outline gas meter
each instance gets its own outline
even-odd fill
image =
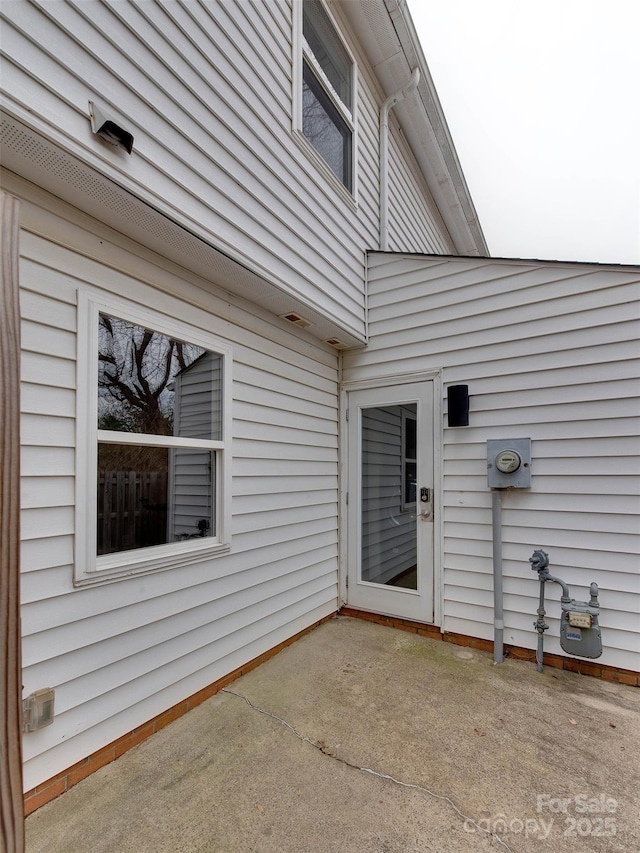
[[[602,653],[602,640],[598,620],[599,615],[598,594],[598,588],[596,583],[591,583],[590,590],[591,597],[589,602],[584,602],[573,599],[566,601],[561,601],[560,645],[569,654],[590,658],[598,658]]]
[[[539,606],[537,611],[538,617],[533,624],[538,633],[537,661],[538,671],[542,673],[543,663],[543,634],[549,627],[545,621],[545,596],[544,587],[546,582],[551,581],[560,585],[562,589],[561,603],[560,642],[562,649],[569,654],[581,657],[596,658],[602,654],[602,639],[598,621],[599,617],[598,586],[594,581],[590,585],[590,602],[579,601],[571,598],[568,585],[562,580],[549,574],[549,554],[541,549],[537,549],[529,560],[532,570],[537,571],[540,583]]]

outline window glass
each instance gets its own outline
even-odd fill
[[[320,0],[304,0],[302,7],[303,61],[300,85],[302,90],[302,110],[301,125],[302,133],[328,165],[336,176],[349,191],[353,191],[353,178],[352,171],[354,126],[353,111],[354,64],[334,25]]]
[[[303,34],[312,53],[339,98],[349,111],[352,111],[351,71],[352,63],[350,58],[335,30],[321,3],[316,0],[305,0],[303,7]]]
[[[99,442],[98,447],[97,507],[97,556],[215,535],[213,496],[213,484],[215,480],[215,454],[203,449],[153,447]]]
[[[99,316],[98,369],[98,429],[157,435],[175,435],[206,439],[221,439],[221,357],[198,347],[101,312]]]
[[[405,507],[410,506],[416,503],[417,483],[417,438],[415,410],[415,405],[406,407],[411,411],[403,411],[403,445],[402,449],[403,463],[403,503]]]
[[[98,313],[97,391],[97,476],[96,555],[100,556],[217,535],[215,503],[217,456],[210,443],[222,440],[222,355],[110,314]]]
[[[325,160],[339,180],[349,189],[351,189],[351,132],[316,80],[308,65],[304,62],[303,91],[303,133]]]

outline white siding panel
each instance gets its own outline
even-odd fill
[[[56,352],[57,358],[75,359],[75,332],[70,332],[42,324],[33,323],[23,318],[21,329],[22,347],[24,351],[36,352]]]
[[[49,642],[48,653],[45,646],[46,638],[38,632],[30,636],[27,651],[38,654],[39,664],[29,659],[34,674],[48,675],[61,685],[74,682],[74,689],[70,693],[77,705],[87,697],[78,679],[96,671],[109,669],[111,683],[129,679],[131,672],[151,671],[162,665],[163,660],[183,655],[186,643],[198,647],[205,645],[213,646],[217,637],[225,637],[231,627],[224,620],[232,622],[234,631],[240,630],[248,609],[256,606],[279,607],[281,594],[292,594],[298,598],[303,587],[309,587],[309,592],[326,583],[332,572],[331,561],[319,562],[310,557],[301,568],[299,559],[262,568],[260,579],[257,572],[236,574],[205,586],[220,587],[208,595],[218,601],[216,618],[212,621],[212,607],[208,602],[197,606],[186,595],[174,598],[175,610],[169,596],[163,596],[127,614],[117,629],[108,627],[109,614],[94,618],[100,643],[77,650],[73,657],[67,654],[74,649],[73,634],[91,629],[84,619],[76,618],[71,625],[47,631]],[[243,586],[246,590],[242,611],[229,616],[224,605],[225,596],[237,591]],[[124,640],[129,654],[125,657],[121,654]],[[106,679],[102,692],[111,688]],[[196,589],[203,594],[206,590],[203,584]],[[145,654],[145,660],[137,660],[137,654]],[[121,660],[127,663],[119,668]],[[95,695],[93,688],[89,693]]]
[[[24,509],[21,515],[21,540],[26,541],[32,539],[41,540],[41,547],[46,548],[46,542],[49,538],[74,533],[74,524],[73,520],[74,512],[73,505],[55,507]]]
[[[24,366],[22,559],[23,583],[23,651],[25,692],[49,684],[57,689],[55,724],[25,739],[25,784],[28,789],[67,767],[337,608],[338,506],[337,418],[338,404],[338,358],[336,352],[261,311],[216,291],[214,283],[206,283],[119,250],[117,269],[95,260],[94,239],[69,225],[64,246],[23,231],[21,278],[26,309]],[[229,342],[233,350],[232,549],[227,555],[163,572],[87,588],[73,588],[74,483],[83,473],[75,462],[76,292],[79,287],[130,298],[136,304],[151,305],[175,319],[203,328]],[[109,237],[96,226],[105,246]],[[172,286],[179,298],[168,295]]]
[[[215,221],[215,236],[297,290],[301,280],[308,296],[351,327],[362,324],[362,250],[347,236],[352,212],[337,202],[330,186],[311,187],[305,164],[291,159],[297,148],[291,141],[290,70],[271,62],[276,47],[264,45],[260,19],[245,12],[242,4],[217,4],[210,8],[172,6],[164,13],[156,3],[138,7],[125,3],[110,6],[94,3],[74,6],[62,4],[24,5],[5,10],[8,50],[6,87],[14,98],[58,126],[63,125],[80,140],[86,133],[87,100],[98,92],[103,104],[114,106],[134,132],[138,156],[126,173],[137,187],[156,188],[158,195],[200,223]],[[277,30],[279,52],[291,62],[291,27]]]
[[[24,540],[21,544],[21,551],[22,591],[26,590],[27,576],[32,573],[38,578],[35,591],[37,601],[45,595],[43,577],[48,575],[46,571],[41,575],[37,573],[42,569],[47,569],[61,566],[66,576],[70,577],[74,551],[73,535],[48,536],[46,549],[42,548],[42,543],[38,540]],[[26,596],[25,601],[31,600]]]
[[[21,441],[23,445],[41,446],[45,439],[48,447],[73,447],[75,443],[75,421],[70,418],[56,417],[47,417],[38,415],[24,414],[21,423]]]
[[[74,505],[75,495],[75,482],[73,477],[58,477],[54,478],[43,476],[41,477],[23,477],[21,492],[21,505],[25,508],[49,507]]]
[[[23,381],[39,384],[64,388],[75,389],[76,383],[76,370],[74,361],[51,357],[38,353],[34,353],[23,350],[21,357],[21,376]]]
[[[234,496],[268,495],[273,494],[297,493],[305,490],[305,483],[303,478],[298,482],[292,482],[288,475],[254,477],[250,473],[246,477],[237,477],[233,487]],[[330,475],[323,477],[315,475],[313,480],[313,484],[309,483],[309,487],[321,490],[329,489],[336,484]]]
[[[56,139],[67,151],[163,211],[233,257],[244,259],[270,282],[307,302],[362,339],[365,330],[364,251],[379,246],[379,110],[385,96],[348,26],[343,31],[358,64],[357,198],[351,200],[326,169],[321,169],[293,133],[293,3],[285,0],[224,3],[122,2],[115,3],[5,3],[0,10],[4,33],[3,86],[9,108],[28,125],[35,115],[44,135]],[[405,251],[452,251],[450,240],[407,145],[392,116],[390,132],[390,221],[392,246]],[[134,156],[125,160],[89,133],[88,100],[94,100],[117,116],[134,135]],[[91,194],[89,186],[74,185],[77,192]]]
[[[30,320],[43,325],[50,325],[58,329],[63,329],[69,331],[75,331],[76,313],[73,305],[67,305],[55,298],[50,298],[42,293],[33,293],[23,289],[21,295],[20,304],[22,320]],[[22,267],[22,274],[30,278],[33,266],[25,262]]]
[[[443,253],[454,251],[453,243],[446,237],[438,215],[428,189],[403,138],[397,132],[390,134],[389,159],[389,248],[393,251]],[[391,118],[392,127],[396,130],[395,120]]]
[[[35,446],[23,447],[21,451],[21,475],[25,477],[42,475],[45,470],[51,475],[73,475],[75,471],[75,448],[56,448],[54,452],[49,446]]]
[[[59,388],[43,385],[37,385],[24,382],[21,385],[21,403],[23,412],[33,414],[49,415],[59,417],[74,416],[75,410],[75,392],[69,389]]]
[[[23,570],[21,574],[21,599],[24,605],[33,601],[39,601],[48,595],[53,598],[58,593],[61,583],[65,583],[71,572],[70,564],[73,560],[73,536],[52,538],[48,542],[48,552],[55,549],[56,555],[48,554],[45,567],[37,567],[36,562],[42,550],[40,543],[24,542],[21,551],[21,558],[23,562],[28,562],[30,567],[29,571]],[[37,544],[37,548],[32,547]]]
[[[372,253],[369,272],[370,342],[366,350],[343,354],[343,380],[363,380],[407,372],[440,369],[445,390],[442,452],[443,587],[444,629],[489,639],[493,637],[491,498],[486,479],[486,442],[488,438],[532,437],[532,487],[503,493],[503,550],[505,585],[505,642],[535,648],[537,636],[531,625],[537,609],[538,582],[527,561],[535,548],[549,551],[552,572],[568,582],[575,598],[587,599],[590,581],[599,583],[604,646],[603,663],[640,670],[640,530],[637,519],[640,508],[640,390],[638,356],[640,269],[535,262],[432,258]],[[469,383],[470,426],[461,430],[446,427],[446,385]],[[545,636],[545,649],[560,653],[558,638],[559,590],[547,585],[549,631]]]

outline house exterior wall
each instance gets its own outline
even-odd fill
[[[367,249],[377,246],[379,231],[379,110],[387,94],[340,2],[327,4],[357,65],[356,188],[352,197],[296,130],[296,79],[301,47],[296,30],[301,5],[295,0],[245,0],[234,2],[45,2],[21,0],[0,5],[3,44],[2,106],[3,183],[22,203],[21,255],[22,363],[22,576],[25,695],[46,685],[56,688],[55,724],[25,737],[25,789],[37,785],[338,608],[338,352],[322,343],[330,335],[299,330],[276,316],[304,306],[345,333],[351,346],[366,339],[365,269]],[[211,334],[233,349],[233,417],[230,526],[233,540],[228,553],[171,569],[95,584],[86,581],[81,524],[83,487],[90,501],[78,406],[84,384],[78,298],[87,293],[122,299]],[[454,245],[395,115],[390,117],[389,245],[409,251],[454,251]],[[131,157],[91,133],[88,101],[93,101],[135,137]],[[387,7],[380,3],[366,10],[385,20]],[[179,500],[168,509],[170,519],[182,510]]]
[[[295,52],[300,48],[294,36],[294,4],[285,0],[200,3],[121,2],[39,3],[20,0],[0,8],[3,30],[3,105],[6,111],[235,259],[239,259],[283,291],[296,295],[360,339],[365,335],[364,274],[366,249],[377,247],[379,222],[378,111],[385,97],[336,4],[332,8],[358,64],[357,123],[357,192],[354,199],[310,153],[306,144],[293,129]],[[410,151],[392,120],[390,215],[393,247],[407,251],[454,251]],[[98,140],[90,131],[88,104],[90,99],[115,115],[134,136],[134,152],[130,157]]]
[[[639,445],[637,440],[639,403],[638,353],[640,269],[518,261],[442,258],[372,253],[369,266],[369,347],[343,355],[343,380],[349,382],[432,369],[442,369],[443,407],[442,478],[438,508],[443,520],[443,630],[489,639],[493,639],[493,603],[491,494],[487,484],[486,445],[487,439],[525,437],[532,438],[532,488],[503,492],[504,642],[534,649],[538,638],[532,626],[538,604],[538,582],[527,561],[535,548],[549,551],[552,572],[568,583],[574,597],[588,601],[590,581],[599,583],[604,664],[640,671],[640,586],[638,510]],[[471,403],[469,428],[447,428],[446,386],[468,383]],[[559,653],[559,588],[548,583],[546,651]]]
[[[30,789],[338,608],[338,352],[322,343],[329,335],[302,331],[280,319],[293,300],[345,333],[349,346],[366,341],[366,251],[379,243],[379,111],[390,87],[363,43],[381,34],[360,32],[340,1],[327,4],[357,64],[356,193],[351,196],[296,131],[297,0],[232,0],[228,2],[18,0],[0,5],[3,55],[1,133],[6,190],[21,200],[22,419],[22,576],[25,695],[46,685],[56,688],[55,724],[25,737],[25,788]],[[91,549],[80,549],[82,497],[92,500],[77,401],[86,390],[79,305],[88,293],[124,301],[212,335],[233,349],[230,529],[233,538],[229,552],[170,569],[92,584],[82,564]],[[400,109],[390,117],[389,200],[390,247],[407,251],[453,252],[456,247],[426,184],[424,160],[417,161],[397,120]],[[135,136],[131,157],[91,133],[88,101],[94,101]],[[385,4],[367,1],[362,12],[385,24],[399,75],[407,61]],[[448,194],[448,228],[470,229]],[[460,184],[461,173],[438,176],[438,183]],[[431,128],[420,104],[416,103],[417,125]]]
[[[22,517],[23,679],[25,694],[45,686],[56,687],[55,724],[24,737],[26,791],[337,609],[337,457],[338,357],[335,351],[262,311],[217,292],[215,288],[93,223],[37,191],[23,193],[20,270],[22,323]],[[85,588],[73,588],[75,480],[84,476],[74,453],[78,355],[76,340],[78,292],[88,289],[101,294],[119,294],[231,342],[233,357],[233,406],[232,547],[228,554],[175,569]]]

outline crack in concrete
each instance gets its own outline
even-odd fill
[[[378,772],[370,768],[360,766],[346,759],[339,756],[322,741],[314,741],[301,734],[293,725],[283,718],[253,703],[247,696],[227,688],[222,688],[221,692],[229,694],[241,699],[252,709],[279,722],[287,728],[301,741],[310,745],[325,755],[351,768],[391,782],[401,787],[417,790],[436,800],[440,800],[450,805],[453,809],[464,821],[491,838],[495,840],[510,853],[514,853],[513,849],[501,838],[495,833],[481,826],[472,818],[464,814],[451,798],[445,795],[438,794],[423,786],[413,783],[404,782],[388,774]]]

